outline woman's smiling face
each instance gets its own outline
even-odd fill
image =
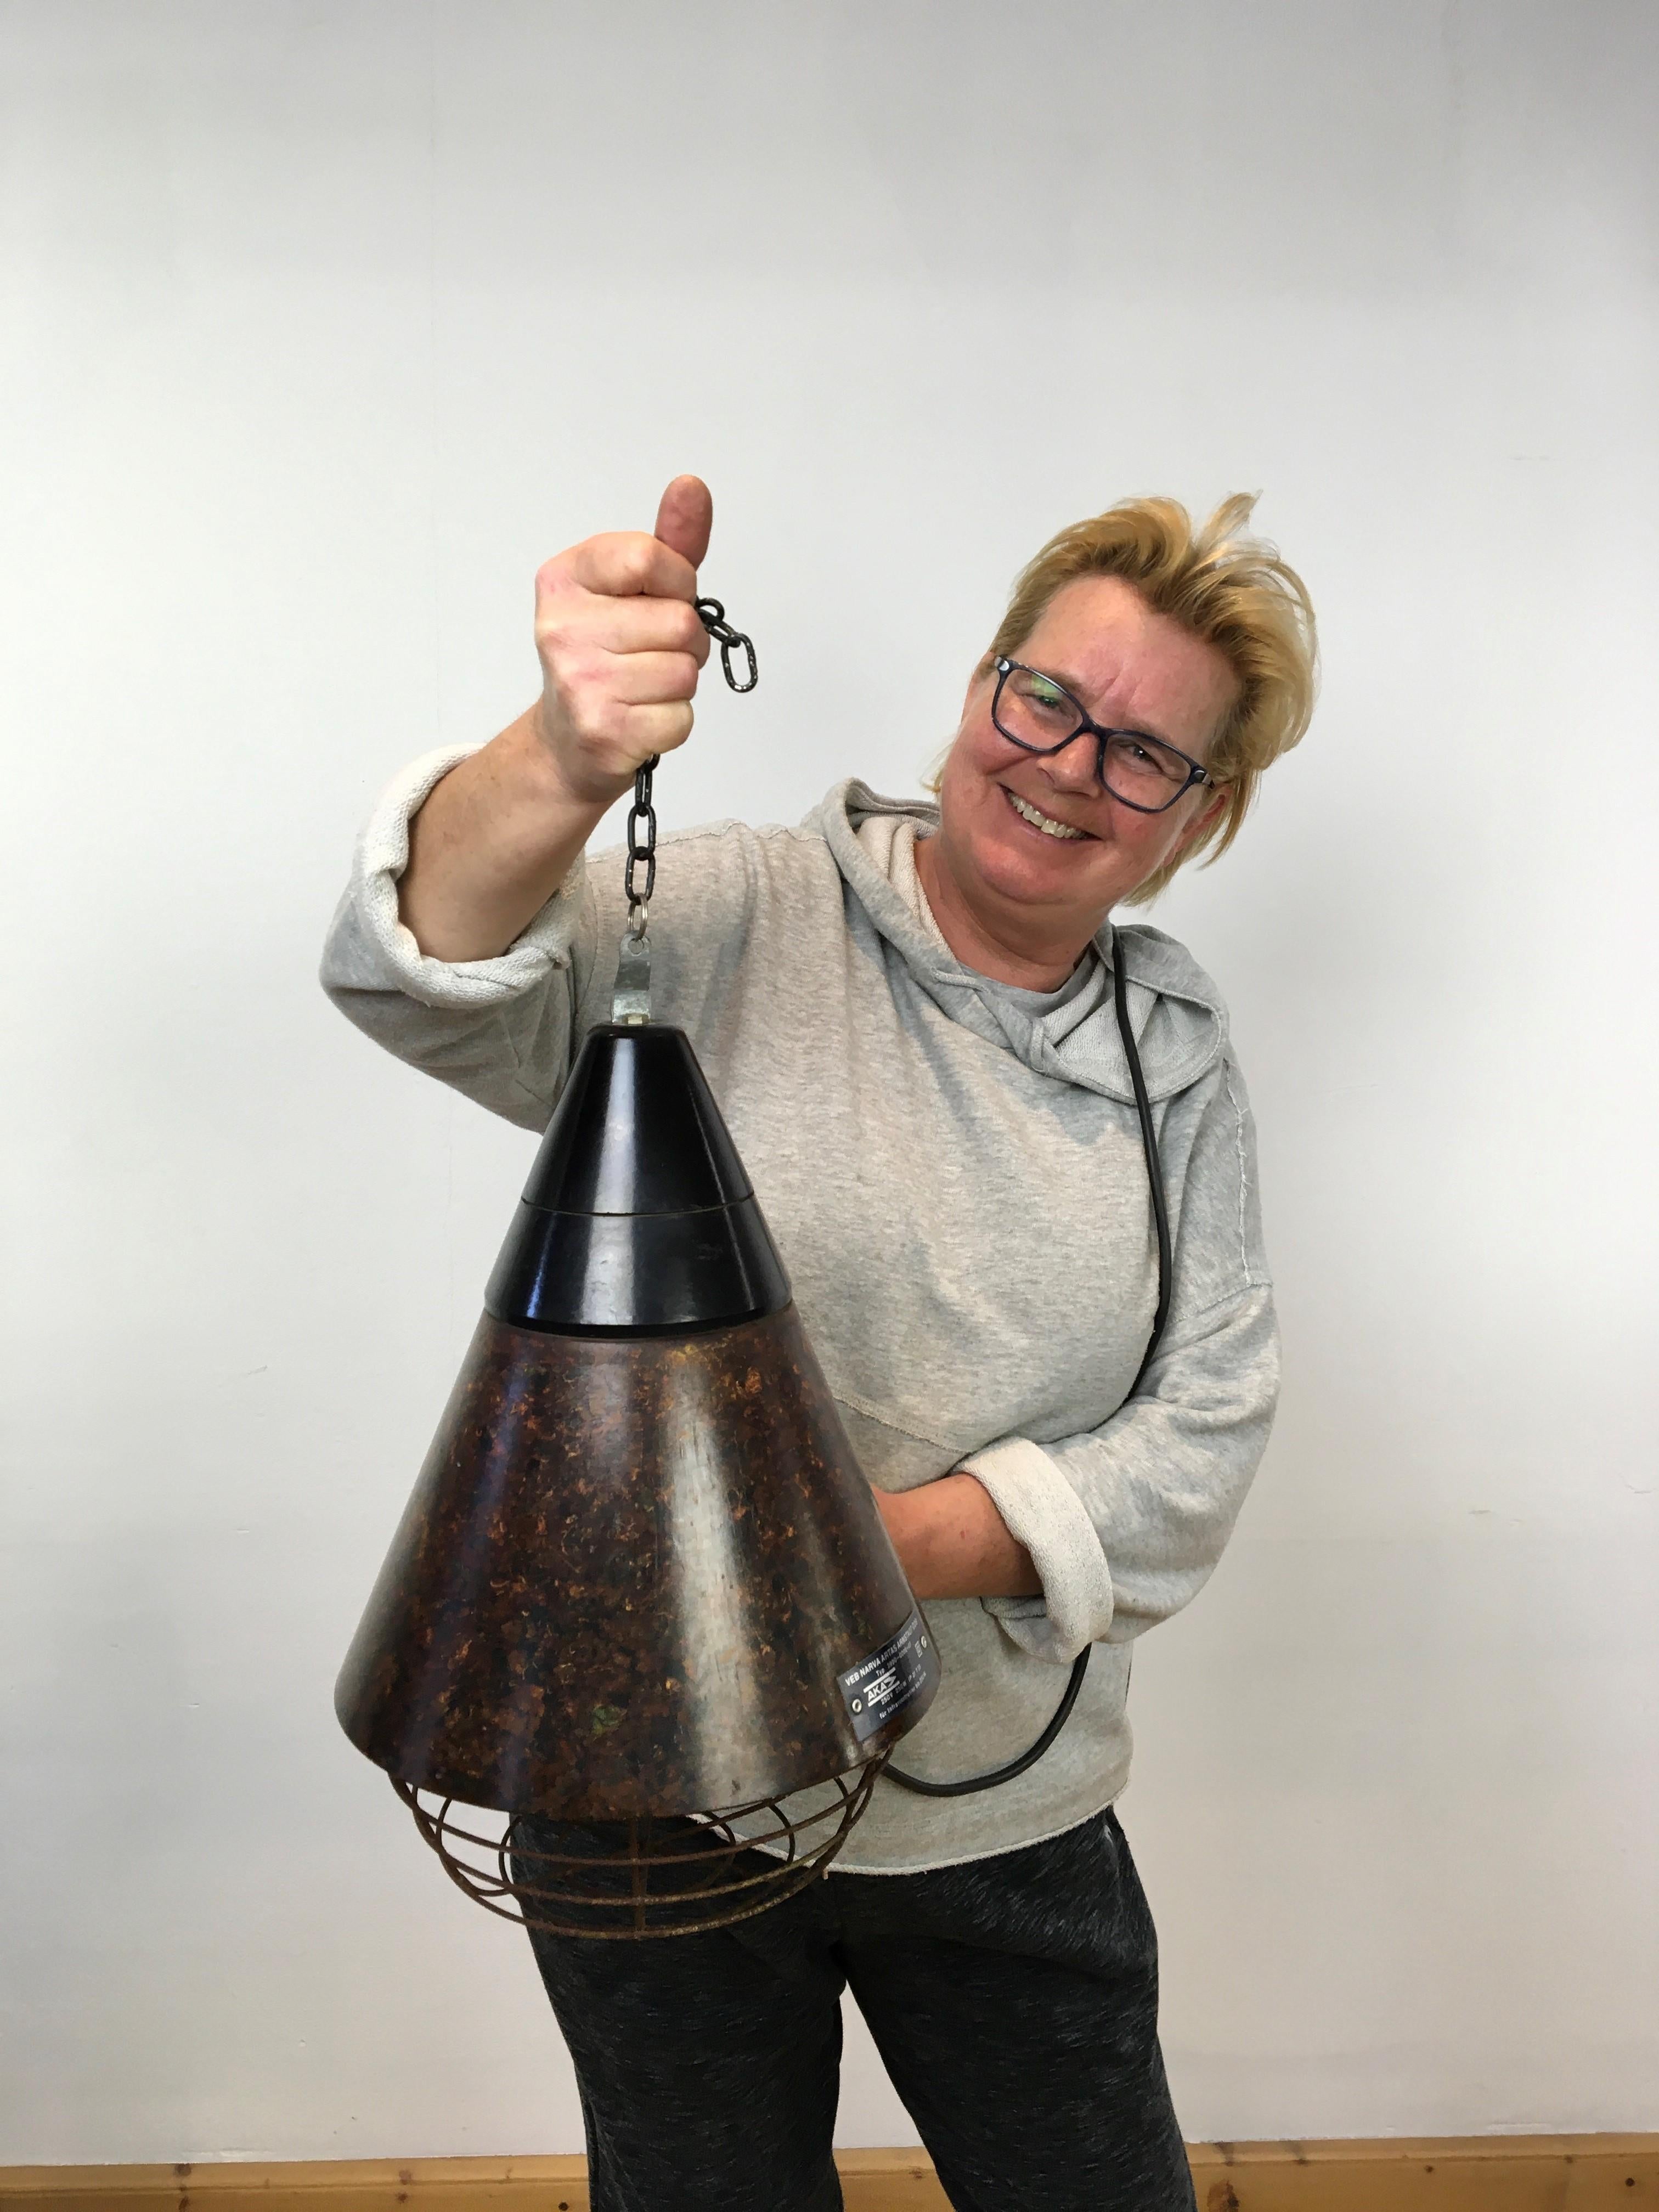
[[[999,917],[1022,936],[1073,938],[1079,951],[1114,906],[1178,851],[1224,801],[1209,787],[1194,787],[1163,814],[1142,814],[1111,798],[1097,782],[1097,744],[1088,733],[1048,757],[1024,752],[998,732],[991,717],[996,672],[976,672],[940,781],[940,826],[928,859],[949,878],[949,889],[986,925]],[[1237,680],[1222,652],[1150,608],[1131,586],[1115,576],[1079,578],[1057,592],[1018,651],[1019,660],[1058,679],[1101,726],[1154,735],[1200,762],[1237,691]]]

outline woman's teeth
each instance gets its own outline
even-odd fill
[[[1048,817],[1010,790],[1007,795],[1014,809],[1021,817],[1047,835],[1060,840],[1077,840],[1084,838],[1087,834],[1079,829],[1064,824]]]

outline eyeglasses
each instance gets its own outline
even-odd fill
[[[1146,813],[1164,812],[1193,787],[1215,783],[1206,767],[1164,741],[1138,731],[1109,729],[1094,722],[1077,698],[1054,678],[1001,656],[994,661],[998,679],[991,715],[998,732],[1021,750],[1039,757],[1053,756],[1087,732],[1097,741],[1097,780],[1109,794],[1133,810]]]

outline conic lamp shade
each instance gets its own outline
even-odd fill
[[[487,1291],[484,1313],[340,1676],[336,1711],[353,1743],[393,1778],[452,1875],[480,1901],[535,1923],[587,1934],[673,1934],[759,1911],[827,1864],[866,1803],[882,1759],[927,1710],[939,1680],[937,1655],[793,1307],[785,1271],[724,1122],[684,1033],[650,1024],[602,1025],[588,1035],[554,1115]],[[520,1825],[531,1814],[585,1826],[568,1852],[532,1849]],[[483,1838],[458,1823],[454,1804],[508,1814],[506,1834]],[[823,1784],[823,1808],[790,1820],[780,1800]]]

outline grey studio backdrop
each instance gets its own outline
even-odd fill
[[[1324,620],[1323,705],[1231,857],[1155,911],[1222,981],[1254,1092],[1287,1351],[1284,1412],[1233,1547],[1197,1606],[1140,1648],[1129,1827],[1163,1929],[1166,2049],[1188,2135],[1238,2137],[1659,2126],[1653,1160],[1657,15],[1650,5],[974,5],[48,4],[0,7],[8,966],[4,1937],[7,2161],[561,2151],[580,2146],[574,2086],[521,1940],[462,1903],[331,1717],[330,1684],[469,1334],[532,1141],[379,1056],[325,1006],[312,979],[355,830],[388,774],[426,747],[490,734],[531,696],[530,580],[538,560],[596,528],[645,525],[670,474],[702,471],[719,503],[707,580],[759,642],[756,699],[709,694],[694,743],[658,779],[663,820],[797,818],[843,772],[907,791],[945,735],[1016,564],[1055,526],[1127,491],[1265,491],[1259,520],[1307,574]],[[854,2018],[840,2127],[848,2144],[915,2140]]]

